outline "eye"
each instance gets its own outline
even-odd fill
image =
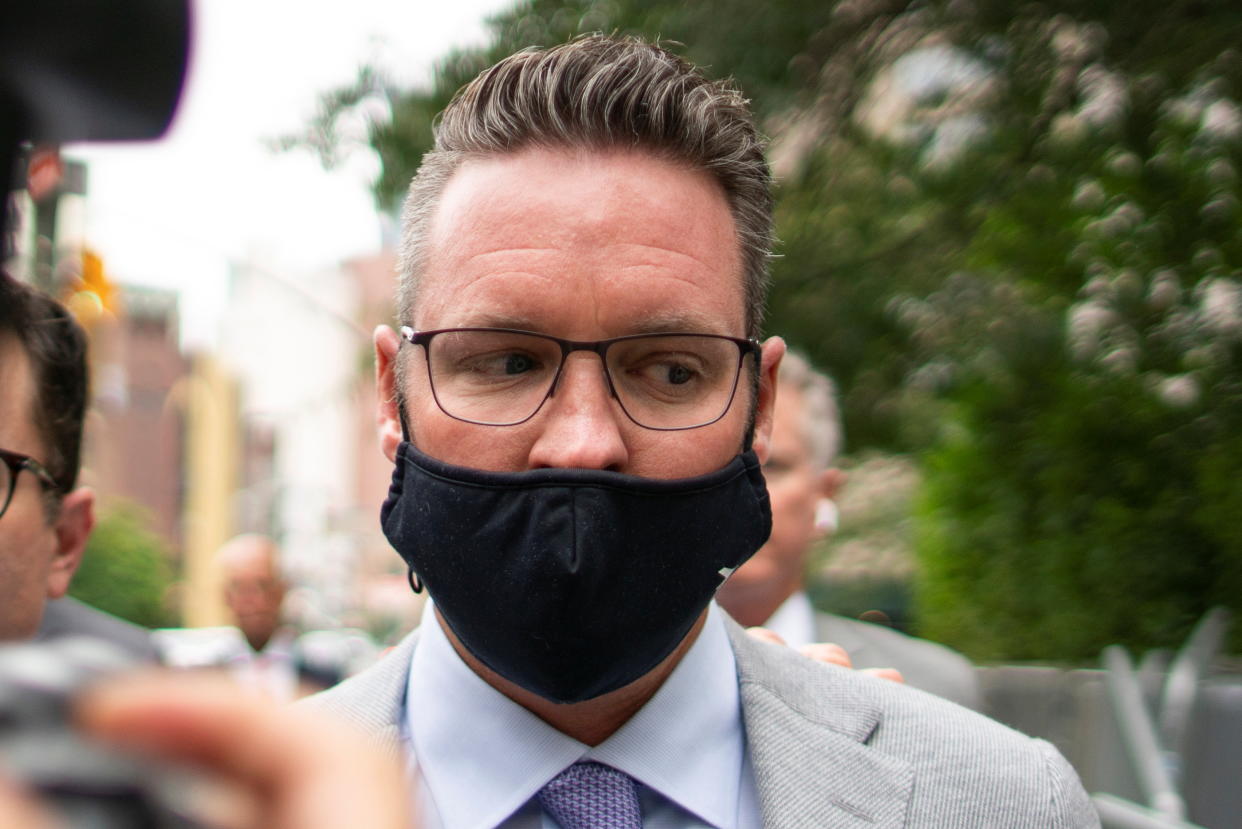
[[[686,387],[702,380],[702,375],[689,360],[680,358],[677,354],[653,356],[630,369],[631,375],[644,380],[654,388],[669,389],[673,387]]]
[[[623,392],[631,402],[641,400],[650,404],[671,405],[675,404],[682,405],[697,402],[711,391],[704,373],[691,361],[680,359],[679,355],[663,355],[658,358],[633,367],[624,375]]]
[[[671,364],[667,366],[667,382],[674,385],[681,385],[690,381],[693,377],[693,373],[689,368],[684,365],[678,364]]]
[[[511,350],[500,350],[495,352],[472,355],[467,360],[463,360],[458,371],[479,380],[489,379],[497,382],[503,378],[518,378],[540,372],[545,364],[536,356],[525,351]]]
[[[504,359],[504,373],[508,375],[515,375],[525,373],[533,370],[536,366],[536,362],[527,354],[508,354]]]

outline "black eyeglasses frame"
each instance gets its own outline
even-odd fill
[[[0,518],[6,513],[17,486],[21,470],[28,470],[34,475],[45,491],[56,491],[61,488],[47,468],[31,456],[9,450],[0,449],[0,459],[9,469],[11,473],[11,483],[0,504]]]
[[[683,431],[707,426],[717,422],[727,414],[735,397],[742,366],[746,356],[753,356],[758,367],[762,352],[761,345],[757,340],[710,333],[677,331],[633,334],[597,341],[579,341],[560,338],[551,335],[519,329],[479,327],[466,327],[416,331],[411,326],[400,326],[401,342],[424,347],[429,385],[438,407],[445,415],[456,420],[477,425],[500,427],[521,425],[534,417],[556,390],[568,356],[575,351],[586,351],[598,354],[609,392],[629,420],[642,428],[654,431]],[[561,359],[549,389],[530,414],[519,420],[503,423],[493,423],[472,420],[455,415],[448,411],[439,400],[431,370],[429,345],[434,337],[442,333],[476,332],[520,334],[537,337],[557,344],[561,350]],[[616,391],[606,360],[606,352],[613,344],[635,340],[680,336],[693,336],[729,341],[736,345],[739,351],[738,361],[728,399],[719,414],[711,420],[687,426],[667,427],[652,427],[637,420],[629,411]]]

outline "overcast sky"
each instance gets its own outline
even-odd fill
[[[483,19],[515,0],[350,0],[344,3],[303,0],[201,0],[197,3],[191,72],[171,132],[159,143],[68,146],[64,154],[89,164],[85,242],[103,255],[108,272],[119,281],[176,288],[182,292],[183,340],[191,345],[211,345],[225,293],[230,262],[249,261],[284,273],[332,265],[342,259],[378,249],[381,229],[367,188],[379,165],[371,153],[358,153],[343,168],[328,174],[305,150],[276,154],[265,147],[264,139],[296,131],[314,113],[319,93],[351,82],[362,62],[374,62],[403,84],[425,82],[433,61],[451,47],[483,41]]]

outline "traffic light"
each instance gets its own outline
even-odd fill
[[[89,249],[83,248],[81,255],[81,275],[72,287],[69,296],[65,298],[65,303],[82,325],[89,326],[105,314],[116,316],[122,308],[119,288],[109,280],[105,272],[103,261],[99,255]]]

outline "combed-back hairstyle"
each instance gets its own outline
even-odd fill
[[[56,499],[72,490],[76,484],[79,469],[83,427],[88,396],[87,339],[79,324],[63,306],[48,296],[0,271],[0,339],[14,338],[29,357],[35,388],[35,397],[30,414],[48,454],[40,460],[56,482]]]
[[[400,257],[399,318],[411,325],[420,277],[426,265],[428,231],[444,187],[456,169],[467,159],[503,155],[531,147],[609,150],[633,148],[714,176],[725,194],[735,224],[743,270],[748,336],[759,337],[767,285],[767,268],[772,236],[772,197],[763,141],[756,130],[746,99],[728,83],[709,80],[686,61],[659,46],[629,37],[589,35],[547,50],[527,49],[500,61],[457,92],[436,126],[434,147],[425,156],[410,186],[403,212]]]
[[[802,406],[802,437],[810,460],[814,468],[821,471],[829,468],[841,450],[844,438],[835,385],[827,375],[815,369],[806,357],[791,348],[782,358],[777,386],[787,386],[800,392]],[[781,397],[778,391],[777,406],[781,406]]]

